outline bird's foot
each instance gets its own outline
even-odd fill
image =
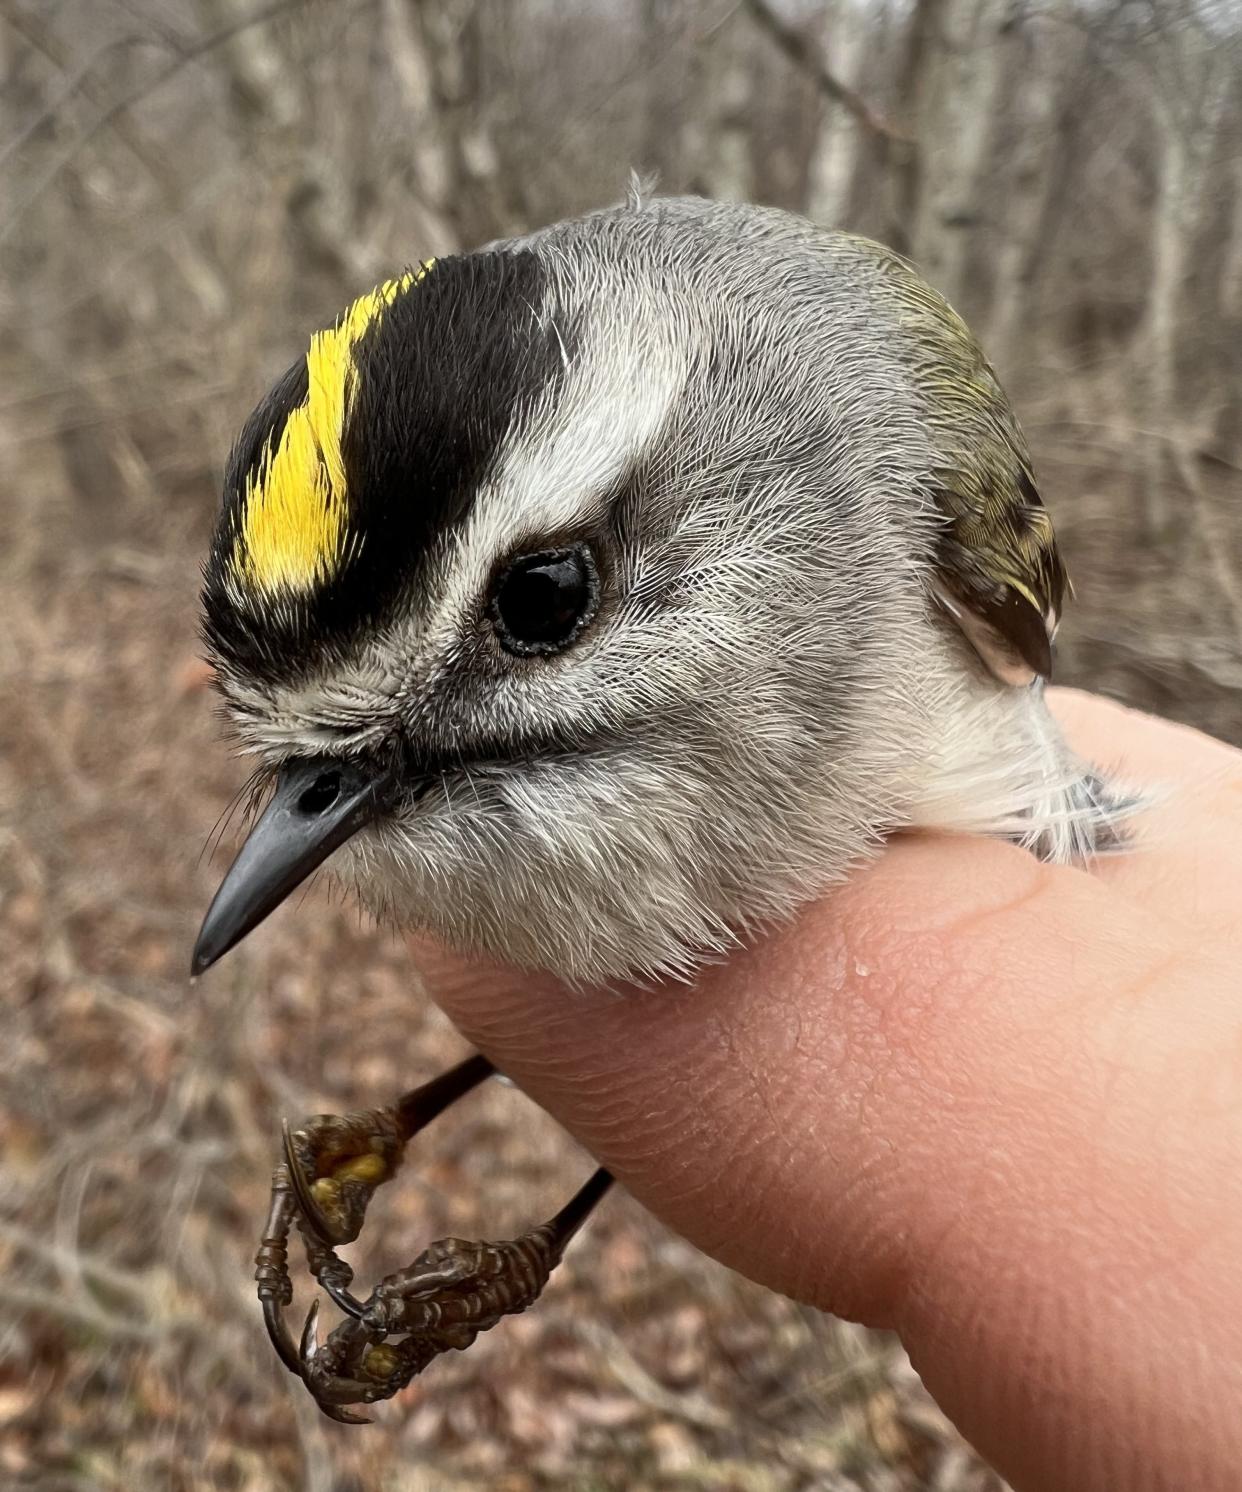
[[[483,1056],[476,1054],[387,1107],[339,1115],[316,1115],[305,1120],[295,1129],[284,1126],[284,1159],[297,1206],[300,1229],[311,1232],[328,1249],[354,1241],[360,1234],[367,1208],[376,1189],[396,1173],[409,1140],[441,1112],[495,1071]]]
[[[325,1414],[346,1423],[367,1422],[345,1406],[391,1398],[443,1351],[468,1347],[480,1332],[535,1303],[568,1243],[611,1183],[607,1171],[597,1171],[555,1218],[514,1240],[494,1243],[447,1239],[431,1244],[409,1268],[386,1277],[364,1302],[350,1292],[354,1270],[334,1252],[336,1246],[358,1238],[373,1191],[395,1173],[409,1139],[428,1121],[493,1071],[484,1058],[475,1057],[408,1094],[395,1106],[343,1116],[320,1115],[285,1133],[284,1158],[274,1170],[269,1213],[256,1259],[256,1279],[269,1335],[285,1367],[300,1377]],[[294,1294],[288,1267],[288,1236],[295,1222],[304,1243],[309,1271],[347,1316],[321,1344],[317,1337],[317,1300],[295,1345],[285,1316]]]

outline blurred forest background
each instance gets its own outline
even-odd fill
[[[621,1198],[612,1199],[542,1305],[438,1366],[366,1431],[329,1425],[267,1349],[248,1278],[280,1115],[361,1106],[405,1088],[461,1054],[461,1042],[419,996],[404,951],[315,890],[192,990],[183,975],[196,925],[238,826],[202,855],[243,774],[224,746],[194,638],[197,574],[230,441],[261,389],[351,297],[400,265],[617,199],[631,169],[658,173],[662,188],[768,201],[887,240],[915,258],[982,335],[1026,425],[1079,595],[1063,629],[1059,675],[1242,741],[1242,2],[1217,0],[0,0],[0,977],[5,1037],[0,1063],[0,1484],[45,1489],[203,1489],[702,1488],[973,1492],[999,1487],[937,1414],[892,1340],[807,1316],[704,1261]],[[454,1112],[376,1209],[363,1268],[384,1273],[442,1234],[501,1237],[550,1212],[587,1159],[515,1093],[493,1086]]]

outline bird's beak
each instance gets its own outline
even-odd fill
[[[290,762],[280,770],[275,793],[226,874],[204,918],[192,956],[191,971],[194,976],[204,972],[257,925],[346,840],[390,806],[396,793],[393,770],[379,765],[321,757]]]

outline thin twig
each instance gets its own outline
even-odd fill
[[[266,23],[307,4],[309,0],[273,0],[270,4],[200,39],[177,54],[152,78],[136,86],[103,111],[56,159],[0,229],[0,244],[6,242],[29,209],[57,179],[64,168],[102,131],[107,128],[124,112],[151,96],[191,63],[226,45],[237,36],[252,28]],[[350,5],[374,4],[376,0],[347,0]]]
[[[797,69],[807,75],[821,93],[843,107],[862,127],[888,144],[911,145],[911,138],[874,110],[859,93],[841,80],[832,70],[821,50],[807,36],[776,13],[767,0],[742,0],[743,5],[758,25]]]
[[[623,1389],[641,1402],[665,1415],[705,1429],[718,1430],[729,1427],[732,1421],[728,1412],[700,1393],[676,1392],[659,1383],[637,1361],[615,1332],[602,1322],[576,1319],[565,1323],[570,1334],[597,1352],[602,1366]]]
[[[62,108],[78,93],[86,90],[92,76],[106,59],[118,53],[139,48],[156,48],[167,51],[168,43],[162,39],[148,36],[124,35],[102,45],[69,75],[58,92],[0,149],[0,168],[31,139],[53,121]],[[47,54],[43,36],[33,28],[30,18],[18,12],[4,15],[3,20],[33,47]],[[63,59],[51,58],[59,66],[65,66]]]

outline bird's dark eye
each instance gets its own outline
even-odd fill
[[[577,545],[570,548],[546,551],[516,558],[500,574],[490,599],[490,614],[503,648],[517,655],[548,654],[561,650],[577,637],[593,617],[598,603],[599,586],[595,561],[587,545]]]

